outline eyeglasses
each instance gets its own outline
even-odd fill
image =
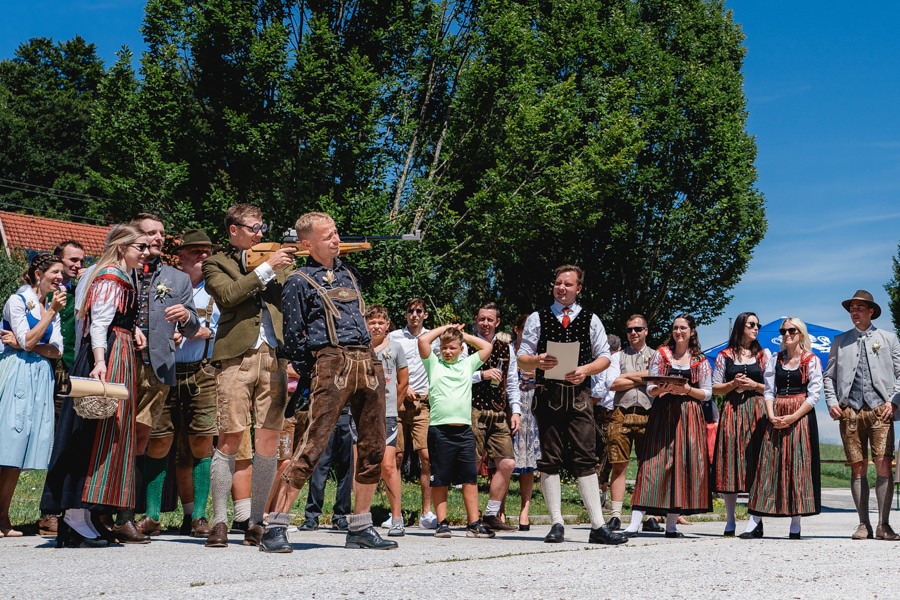
[[[783,329],[779,329],[779,332],[782,336],[787,335],[795,335],[799,333],[799,330],[796,328],[781,328]]]
[[[411,308],[406,310],[407,314],[424,314],[424,311],[425,312],[423,308]]]
[[[749,322],[744,326],[747,328],[755,329],[759,329],[761,327],[760,323],[756,322]]]
[[[625,330],[629,333],[638,333],[646,329],[645,327],[626,327]]]
[[[242,227],[246,229],[254,234],[261,233],[259,232],[266,233],[268,230],[268,225],[264,223],[257,223],[251,226],[249,225],[239,223],[235,223],[235,225]]]
[[[134,243],[129,245],[137,249],[141,252],[144,252],[148,250],[150,246],[150,244],[146,243]]]

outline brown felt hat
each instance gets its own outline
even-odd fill
[[[875,310],[872,316],[873,320],[878,318],[881,314],[881,307],[875,302],[871,293],[865,290],[857,290],[852,298],[843,301],[842,305],[849,313],[849,308],[852,301],[860,301],[865,302]]]
[[[191,229],[184,232],[182,236],[181,244],[177,246],[175,250],[179,251],[185,248],[193,246],[210,246],[214,252],[218,248],[212,242],[203,229]]]

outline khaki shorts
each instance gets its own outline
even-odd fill
[[[135,369],[137,382],[136,391],[138,402],[136,422],[151,428],[155,427],[155,422],[159,419],[165,406],[166,400],[169,394],[170,386],[159,381],[151,365],[144,364],[139,352],[135,356]]]
[[[244,430],[239,448],[235,456],[236,461],[247,460],[251,460],[254,454],[252,430],[249,427]]]
[[[220,433],[237,433],[245,430],[253,423],[256,428],[279,431],[282,429],[287,398],[287,361],[276,357],[275,350],[264,345],[256,350],[250,350],[241,357],[223,360],[218,368],[216,377],[217,397],[217,428]]]
[[[170,390],[159,417],[155,419],[151,438],[167,437],[179,431],[191,436],[216,436],[216,383],[213,366],[208,365],[197,369],[194,373],[177,375],[177,383]]]
[[[610,464],[627,463],[630,459],[633,444],[637,456],[640,459],[649,412],[639,407],[634,407],[626,409],[621,409],[617,407],[609,414],[607,446]]]
[[[488,457],[497,462],[505,458],[514,459],[514,452],[512,444],[512,435],[506,420],[506,413],[502,411],[496,411],[473,409],[471,419],[476,445],[476,459],[480,460],[487,448]]]
[[[848,462],[853,463],[868,461],[868,447],[871,446],[872,458],[893,458],[894,432],[893,421],[885,422],[879,419],[880,407],[874,410],[870,409],[857,410],[846,406],[840,419],[840,432]]]
[[[398,424],[397,453],[403,453],[405,449],[405,431],[411,431],[413,451],[428,450],[428,431],[430,415],[430,410],[427,401],[427,395],[417,396],[418,407],[405,398],[398,414]]]

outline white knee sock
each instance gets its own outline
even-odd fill
[[[486,507],[485,511],[484,516],[497,516],[502,504],[500,500],[489,500]]]
[[[553,474],[541,473],[541,484],[542,494],[546,503],[551,521],[554,524],[558,523],[563,524],[561,508],[561,482],[559,474]]]
[[[245,498],[234,501],[234,521],[240,522],[249,520],[251,512],[251,498]]]
[[[631,533],[638,532],[641,526],[643,519],[645,515],[644,511],[633,509],[631,516],[631,520],[628,526],[625,531]]]
[[[790,524],[790,533],[800,533],[801,529],[801,516],[792,516]]]
[[[666,520],[666,533],[677,531],[677,522],[680,515],[679,513],[667,513]]]
[[[614,517],[621,518],[621,513],[623,502],[619,501],[611,501],[612,508],[612,512],[611,516]]]
[[[91,522],[90,513],[88,509],[68,509],[65,511],[64,522],[67,524],[80,535],[88,539],[93,539],[99,537],[99,533]]]
[[[753,531],[758,525],[761,521],[761,517],[754,515],[750,515],[748,521],[745,531],[748,533]]]
[[[600,497],[599,482],[596,473],[590,475],[579,477],[577,481],[581,497],[589,515],[592,529],[597,529],[605,524],[602,511],[602,502]]]
[[[728,493],[723,495],[723,498],[726,510],[726,530],[734,530],[736,526],[735,519],[735,511],[737,499],[737,493]]]

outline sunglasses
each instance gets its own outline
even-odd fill
[[[407,314],[424,314],[424,309],[420,308],[411,308],[406,310]]]
[[[148,250],[150,246],[150,244],[146,243],[134,243],[129,245],[137,249],[141,252],[144,252]]]
[[[268,225],[264,223],[257,223],[251,226],[244,224],[236,223],[236,225],[242,227],[246,229],[254,234],[261,233],[259,232],[266,233],[268,230]]]
[[[625,328],[626,332],[631,333],[638,333],[646,329],[647,328],[643,327],[637,326],[639,327],[627,327]]]
[[[761,327],[760,323],[756,322],[749,322],[744,326],[747,328],[755,329],[759,329]]]
[[[779,329],[779,332],[782,336],[787,335],[795,335],[799,333],[799,330],[796,328],[781,328],[783,329]]]

